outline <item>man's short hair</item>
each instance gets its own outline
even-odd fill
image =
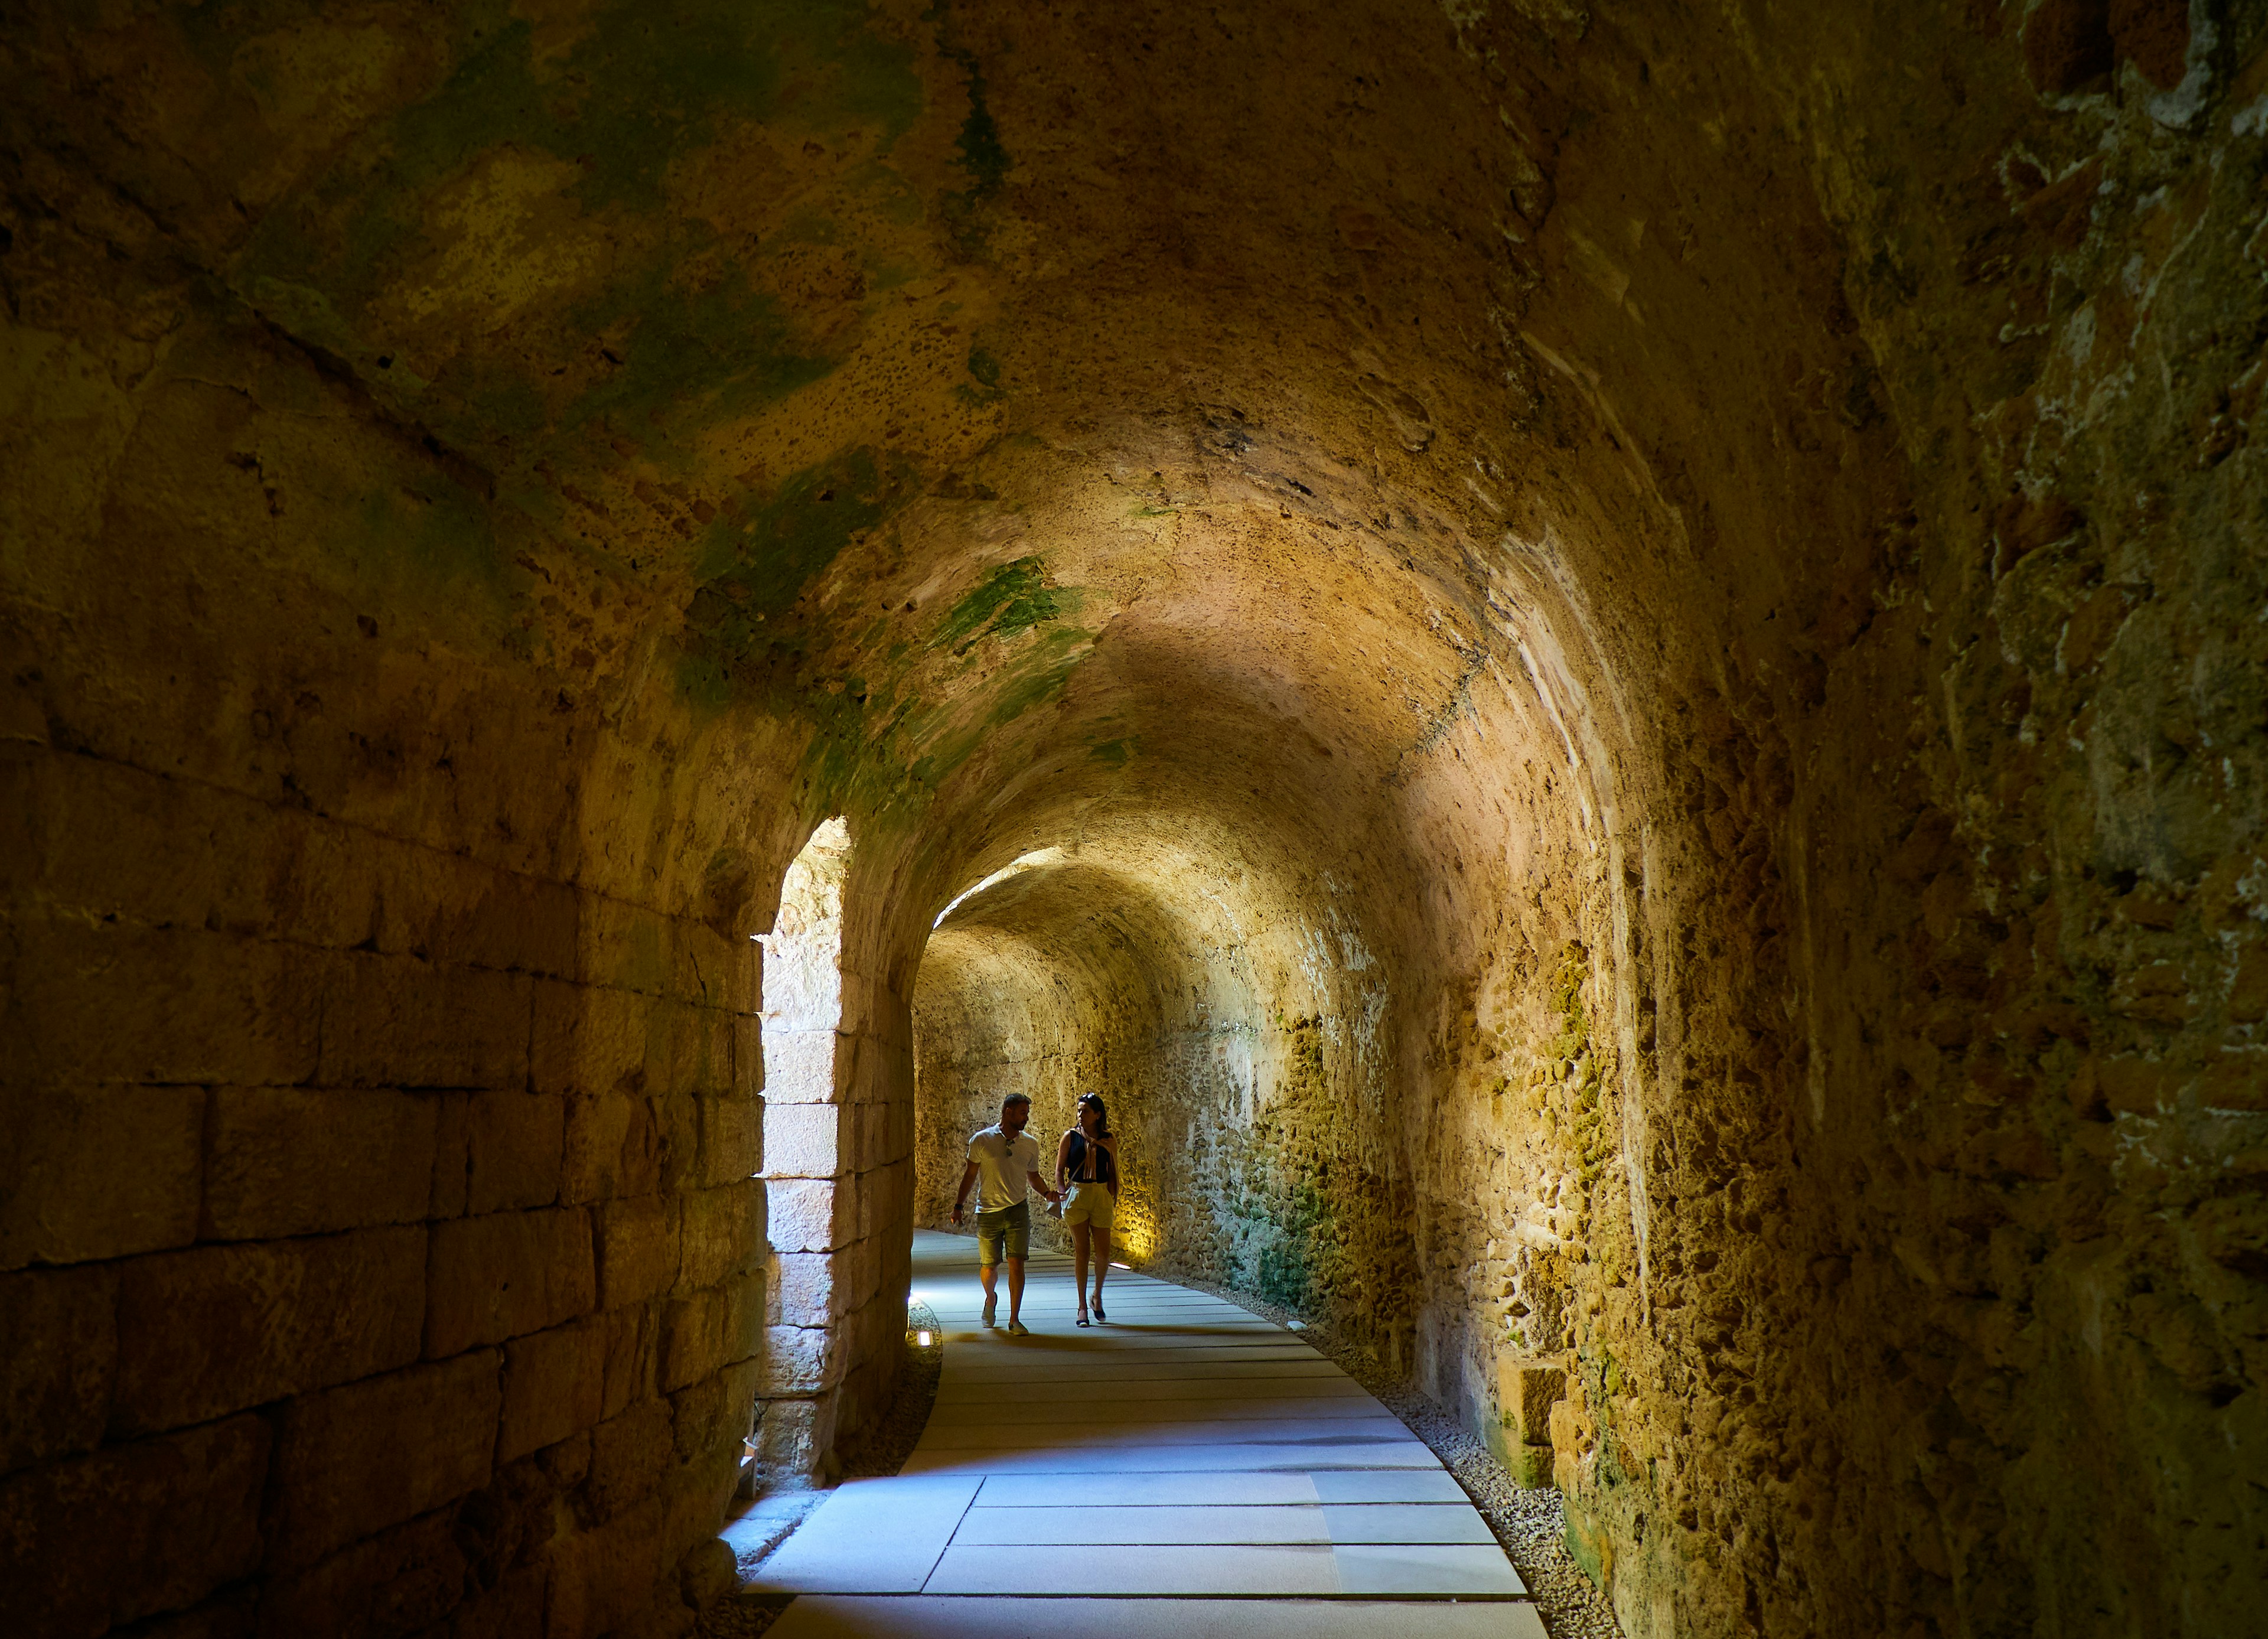
[[[1028,1095],[1020,1092],[1012,1092],[1005,1096],[1001,1101],[1003,1109],[1011,1105],[1020,1104],[1029,1106],[1033,1101]]]

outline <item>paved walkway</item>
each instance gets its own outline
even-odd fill
[[[771,1631],[774,1639],[1014,1639],[1031,1634],[1058,1639],[1349,1639],[1383,1634],[1459,1639],[1543,1639],[1545,1631],[1516,1573],[1454,1481],[1422,1443],[1346,1375],[1293,1334],[1225,1300],[1117,1269],[1105,1286],[1109,1323],[1079,1330],[1069,1259],[1035,1255],[1023,1313],[1029,1338],[982,1329],[973,1239],[923,1231],[916,1237],[914,1290],[946,1327],[942,1382],[928,1429],[900,1475],[843,1484],[759,1567],[754,1586],[799,1595]]]

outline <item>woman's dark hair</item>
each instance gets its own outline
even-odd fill
[[[1107,1107],[1103,1099],[1100,1095],[1090,1093],[1080,1096],[1077,1102],[1078,1107],[1082,1109],[1092,1106],[1098,1117],[1096,1131],[1098,1136],[1108,1136],[1108,1130]]]

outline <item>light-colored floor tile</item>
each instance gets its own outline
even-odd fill
[[[1045,1360],[1145,1360],[1152,1364],[1175,1360],[1317,1360],[1323,1357],[1302,1342],[1280,1342],[1273,1337],[1209,1337],[1177,1332],[1167,1337],[1136,1335],[1073,1327],[1069,1333],[1034,1333],[1040,1344],[1025,1336],[1016,1341],[1016,1357]]]
[[[1269,1377],[1239,1379],[1140,1378],[1111,1382],[1107,1396],[1098,1396],[1094,1385],[1085,1382],[1054,1382],[1043,1378],[1027,1381],[987,1381],[940,1383],[939,1403],[1090,1401],[1101,1397],[1117,1400],[1280,1397],[1289,1393],[1370,1398],[1351,1378],[1310,1376],[1295,1378]]]
[[[798,1599],[770,1630],[768,1639],[1546,1639],[1546,1631],[1532,1604],[1501,1601],[1397,1604],[1356,1599],[1053,1599],[1042,1604],[1013,1599],[924,1596],[892,1599],[827,1597]]]
[[[1453,1544],[1497,1547],[1496,1540],[1484,1521],[1469,1502],[1461,1497],[1453,1503],[1328,1504],[1322,1507],[1330,1541],[1340,1544]]]
[[[1493,1546],[1493,1538],[1476,1512],[1466,1504],[1233,1505],[1170,1506],[1096,1503],[1081,1505],[972,1508],[961,1522],[952,1546],[1031,1547],[1039,1549],[1064,1545],[1284,1544],[1442,1544]]]
[[[799,1592],[910,1592],[921,1590],[978,1488],[976,1477],[900,1475],[893,1478],[850,1481],[840,1487],[758,1568],[750,1584],[760,1590]]]
[[[1486,1546],[1435,1545],[1344,1545],[1334,1547],[1341,1591],[1349,1594],[1498,1596],[1525,1595],[1525,1585],[1500,1547],[1491,1542]]]
[[[778,1639],[1541,1639],[1542,1628],[1510,1564],[1431,1450],[1307,1341],[1225,1301],[1126,1274],[1112,1281],[1112,1324],[1079,1329],[1064,1260],[1035,1259],[1023,1312],[1035,1334],[1018,1340],[979,1327],[972,1242],[924,1232],[916,1239],[916,1294],[936,1308],[948,1340],[932,1424],[902,1475],[843,1486],[757,1571],[755,1585],[799,1594],[773,1631]]]
[[[1344,1380],[1342,1373],[1328,1361],[1278,1360],[1167,1363],[1152,1363],[1131,1357],[1088,1361],[1015,1361],[1012,1359],[961,1363],[949,1373],[954,1383],[1090,1383],[1171,1380],[1183,1382],[1263,1378],[1323,1378]]]
[[[1074,1428],[1061,1424],[1008,1423],[980,1426],[932,1423],[920,1442],[930,1449],[1039,1449],[1068,1447],[1087,1451],[1120,1450],[1160,1444],[1303,1443],[1322,1437],[1342,1444],[1363,1439],[1399,1443],[1409,1438],[1408,1428],[1389,1415],[1333,1421],[1326,1430],[1307,1419],[1254,1419],[1224,1427],[1219,1420],[1116,1424],[1096,1422]]]
[[[1454,1477],[1438,1466],[1431,1469],[1382,1470],[1348,1470],[1317,1473],[1312,1478],[1320,1500],[1328,1503],[1469,1503]]]
[[[1218,1444],[1149,1445],[1135,1449],[1084,1452],[1057,1449],[998,1452],[940,1450],[918,1445],[903,1470],[907,1474],[1027,1474],[1062,1473],[1106,1474],[1149,1472],[1317,1470],[1337,1468],[1435,1468],[1439,1461],[1425,1444],[1413,1439],[1401,1442],[1359,1442],[1344,1446],[1314,1443],[1274,1444],[1224,1443]]]
[[[1263,1398],[1161,1401],[1012,1402],[947,1402],[934,1407],[930,1426],[995,1426],[1005,1423],[1057,1427],[1064,1439],[1075,1438],[1079,1428],[1191,1421],[1241,1422],[1286,1417],[1338,1422],[1379,1416],[1383,1409],[1369,1397],[1287,1395]]]
[[[1329,1544],[1332,1540],[1324,1510],[1319,1506],[1119,1506],[972,1508],[956,1532],[952,1547],[1027,1547],[1043,1554],[1069,1545],[1141,1545]]]
[[[975,1594],[1128,1594],[1330,1595],[1341,1591],[1332,1548],[1327,1546],[1204,1547],[954,1547],[945,1551],[924,1592]]]
[[[1279,1505],[1310,1503],[1319,1500],[1314,1476],[1306,1473],[1192,1473],[1114,1475],[1108,1483],[1107,1500],[1123,1505],[1175,1506],[1201,1504]],[[1096,1485],[1089,1477],[1079,1475],[994,1475],[985,1480],[972,1507],[1047,1508],[1071,1506],[1098,1500]]]

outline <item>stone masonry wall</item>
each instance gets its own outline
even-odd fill
[[[490,593],[506,573],[616,655],[639,604],[603,564],[486,506],[476,475],[372,412],[307,356],[69,220],[12,239],[10,357],[78,361],[70,393],[8,400],[0,718],[0,1606],[25,1632],[91,1635],[181,1612],[197,1634],[599,1633],[689,1621],[676,1569],[721,1523],[757,1380],[765,1307],[756,949],[745,932],[778,869],[748,821],[768,812],[760,779],[715,802],[719,749],[668,704],[649,713],[633,684],[532,651]],[[115,329],[122,300],[166,316],[146,337]],[[438,507],[453,520],[438,544],[415,521]],[[42,187],[68,202],[85,182],[57,172]]]
[[[897,1347],[910,1269],[910,1229],[904,1203],[910,1186],[910,1071],[890,1029],[905,1013],[857,966],[858,952],[845,953],[844,882],[852,871],[852,842],[839,820],[821,827],[789,871],[774,931],[765,937],[764,1037],[768,1098],[764,1116],[771,1256],[758,1457],[767,1474],[798,1481],[828,1471],[833,1450],[887,1408],[902,1352]],[[862,922],[849,926],[854,946]]]
[[[636,1615],[676,1560],[715,1531],[757,1366],[762,1223],[750,954],[696,922],[31,737],[8,741],[7,1047],[0,1084],[11,1139],[0,1194],[0,1309],[12,1340],[0,1403],[0,1603],[36,1634],[85,1634],[189,1607],[225,1631],[326,1632],[359,1588],[384,1591],[359,1632],[405,1633],[453,1618],[501,1632],[602,1633]],[[92,1006],[90,974],[133,1003]]]

